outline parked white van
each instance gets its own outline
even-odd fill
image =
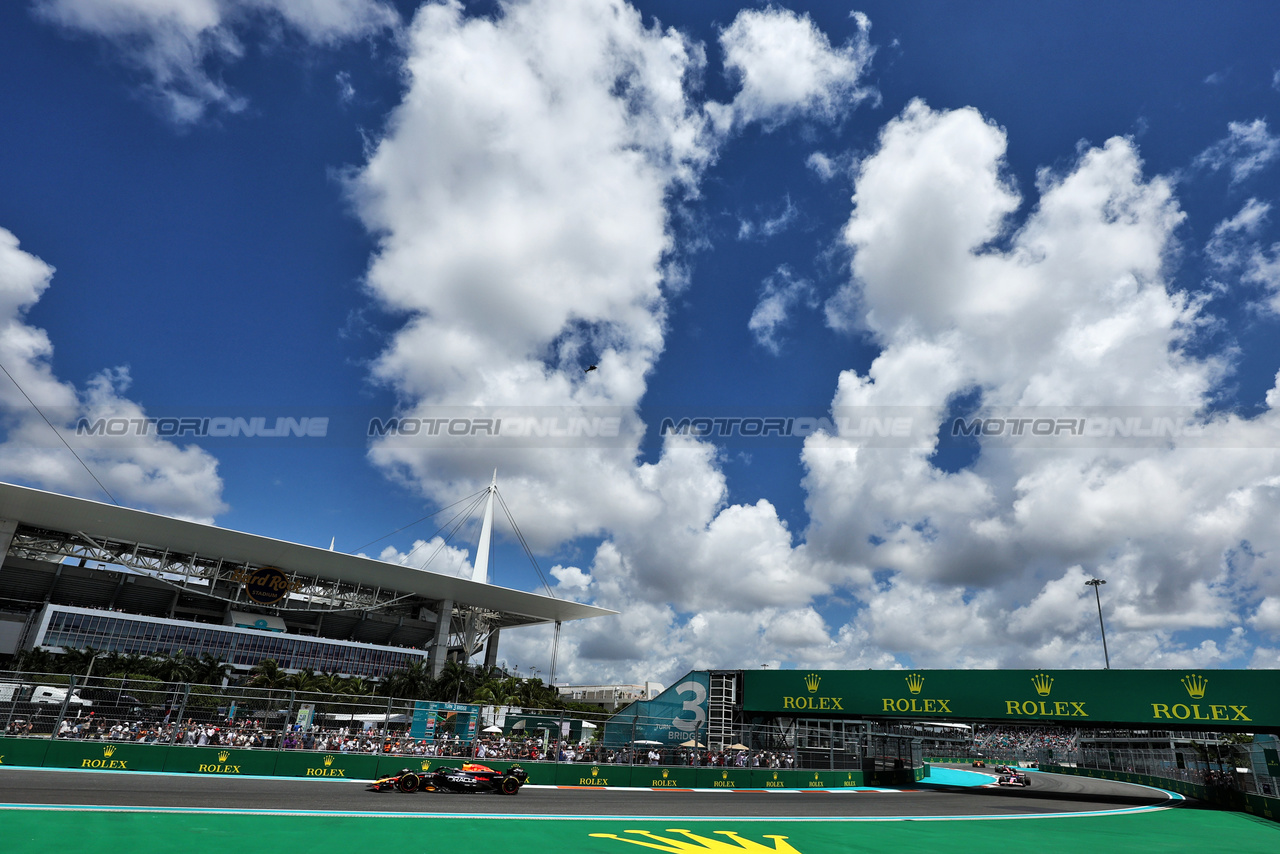
[[[11,682],[0,683],[0,702],[15,701],[51,705],[61,705],[65,700],[70,708],[87,708],[93,705],[92,701],[81,698],[78,689],[71,692],[69,700],[67,688],[52,686],[32,686]]]

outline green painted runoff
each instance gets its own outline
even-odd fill
[[[658,851],[676,854],[897,854],[907,851],[932,851],[941,854],[989,854],[993,850],[1035,851],[1039,854],[1121,854],[1202,854],[1207,851],[1229,851],[1233,854],[1273,854],[1280,849],[1280,825],[1245,815],[1210,810],[1174,809],[1133,814],[1022,819],[950,820],[809,821],[713,819],[624,820],[598,819],[453,818],[436,816],[313,816],[4,810],[5,850],[14,854],[38,854],[90,841],[96,854],[144,854],[242,850],[265,851],[305,850],[310,854],[350,854],[355,851],[388,850],[401,854],[434,853],[448,850],[557,851],[586,854],[638,854]]]

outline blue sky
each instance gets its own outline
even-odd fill
[[[1268,3],[893,3],[760,5],[663,3],[392,4],[373,0],[36,1],[0,7],[0,358],[121,503],[287,539],[414,562],[433,550],[431,522],[370,542],[483,487],[492,473],[557,593],[621,610],[622,617],[567,629],[560,660],[565,680],[670,681],[691,667],[1099,666],[1101,651],[1087,577],[1102,576],[1113,664],[1160,667],[1280,667],[1277,397],[1280,272],[1277,12]],[[624,430],[611,442],[369,440],[369,418],[491,416],[620,414]],[[1,478],[101,500],[106,496],[3,376]],[[81,417],[328,417],[327,436],[268,439],[75,436]],[[826,429],[808,437],[659,436],[662,418],[907,418],[908,435],[884,440]],[[1019,435],[951,436],[955,419],[1166,418],[1200,428],[1178,436],[1036,439]],[[495,557],[494,582],[534,590],[540,581],[508,537]],[[549,636],[531,632],[503,638],[508,661],[549,662]],[[463,572],[472,546],[464,535],[431,569]]]

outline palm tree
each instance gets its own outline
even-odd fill
[[[209,653],[203,653],[195,663],[191,677],[192,681],[202,684],[221,684],[227,673],[227,664],[221,661],[215,656]]]
[[[46,673],[51,671],[53,654],[43,649],[33,649],[21,652],[16,655],[14,661],[14,669],[19,672]]]
[[[467,678],[467,671],[455,660],[450,660],[445,663],[440,675],[436,680],[431,692],[431,699],[442,701],[455,701],[466,702],[470,692],[464,690]]]
[[[99,668],[107,675],[115,677],[125,677],[141,675],[152,675],[152,659],[133,653],[124,654],[114,651],[107,654],[100,659]]]
[[[497,683],[491,682],[486,682],[473,689],[470,694],[470,698],[469,702],[482,705],[497,705],[497,695],[494,688]]]
[[[176,683],[189,682],[199,662],[187,657],[184,650],[180,649],[166,657],[159,657],[153,666],[155,676],[165,682]]]
[[[298,691],[314,692],[318,690],[319,679],[317,674],[312,671],[301,670],[287,677],[285,681],[287,687],[293,690]]]
[[[426,699],[432,691],[433,683],[428,662],[419,659],[387,675],[384,683],[386,695],[407,699]]]
[[[559,698],[558,693],[544,685],[540,678],[534,677],[523,682],[520,687],[518,693],[521,705],[527,708],[554,708]]]
[[[519,705],[520,701],[519,694],[519,686],[520,680],[514,677],[508,677],[499,682],[499,687],[496,691],[496,698],[495,702],[500,705]]]
[[[313,690],[332,695],[340,695],[348,693],[348,681],[331,671],[318,674],[316,676]]]
[[[87,646],[80,649],[74,649],[70,647],[63,647],[64,652],[59,661],[59,669],[63,672],[71,674],[82,675],[88,672],[101,653],[92,647]]]
[[[357,677],[350,677],[345,680],[345,687],[342,693],[354,696],[371,696],[375,694],[374,689],[364,677],[355,676]]]
[[[249,678],[245,685],[252,687],[272,689],[280,689],[286,687],[288,676],[279,666],[274,659],[267,658],[259,661],[249,672]]]

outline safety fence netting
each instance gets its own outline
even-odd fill
[[[146,677],[88,676],[0,672],[0,733],[12,737],[373,754],[606,764],[801,769],[919,768],[919,748],[910,736],[883,735],[875,740],[865,722],[796,719],[732,720],[715,727],[685,703],[637,703],[616,713],[428,701],[382,696],[358,696],[284,688],[205,685]]]

